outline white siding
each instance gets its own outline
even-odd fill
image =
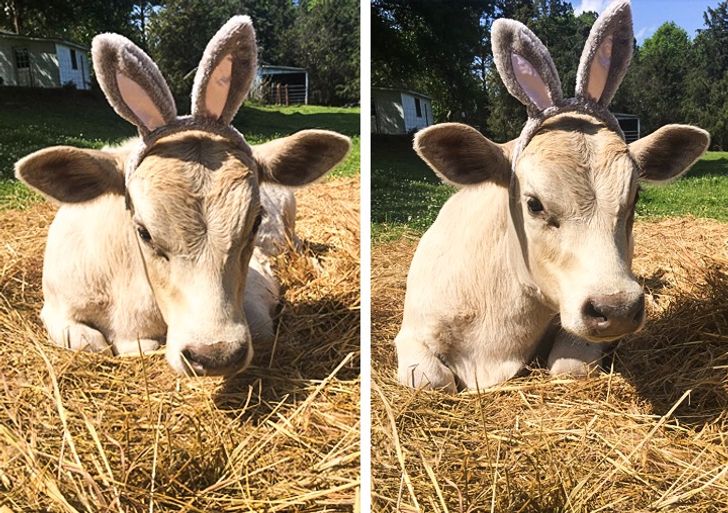
[[[73,69],[71,55],[72,48],[60,44],[56,44],[56,52],[58,61],[60,76],[60,85],[62,86],[70,81],[75,84],[77,89],[90,89],[90,79],[88,58],[85,52],[77,49],[75,49],[77,65],[77,69]]]
[[[406,93],[401,93],[402,103],[404,112],[405,132],[410,133],[429,126],[432,122],[431,101],[422,97],[416,97]],[[414,98],[418,98],[420,103],[420,116],[417,116],[416,102]]]
[[[0,41],[0,77],[2,85],[16,85],[15,68],[12,51],[12,46],[8,43],[4,41]]]

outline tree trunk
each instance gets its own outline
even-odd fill
[[[22,26],[22,18],[21,14],[18,0],[11,0],[10,7],[13,24],[16,34],[20,34]]]

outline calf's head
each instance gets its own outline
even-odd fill
[[[127,156],[121,152],[58,147],[41,150],[19,161],[15,171],[19,179],[61,204],[87,202],[107,193],[124,196],[130,223],[118,229],[140,248],[147,278],[167,326],[167,360],[178,373],[204,375],[229,375],[242,371],[252,359],[251,336],[242,305],[249,260],[253,252],[255,236],[263,215],[259,197],[259,184],[268,181],[293,186],[306,184],[322,176],[348,153],[350,140],[331,131],[307,130],[251,148],[229,125],[250,87],[255,70],[255,36],[248,17],[235,17],[216,35],[206,49],[195,80],[192,116],[178,118],[169,88],[153,62],[129,41],[116,35],[98,36],[93,45],[94,64],[101,84],[115,110],[138,127],[144,143]],[[114,255],[105,255],[112,264]]]
[[[530,118],[520,138],[505,144],[495,144],[467,125],[443,124],[423,130],[416,136],[415,147],[422,158],[446,180],[462,186],[488,181],[509,189],[510,234],[517,240],[518,254],[526,268],[525,284],[534,288],[547,305],[559,312],[564,329],[595,342],[605,342],[640,329],[644,320],[644,296],[630,269],[633,247],[632,226],[640,181],[663,182],[685,173],[707,148],[710,139],[706,131],[687,125],[668,125],[628,145],[606,108],[623,76],[631,55],[631,18],[627,21],[629,2],[620,2],[611,9],[609,21],[595,24],[580,65],[576,99],[562,100],[559,79],[546,49],[529,30],[513,21],[494,25],[494,52],[497,64],[509,90],[527,106]]]

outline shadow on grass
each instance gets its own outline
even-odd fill
[[[681,180],[687,180],[705,177],[720,177],[725,178],[728,174],[728,158],[723,156],[715,158],[710,153],[708,155],[696,163],[694,166]]]
[[[412,229],[421,232],[431,225],[445,201],[453,194],[454,188],[443,184],[431,169],[420,159],[412,148],[412,136],[372,136],[372,223],[406,224]]]

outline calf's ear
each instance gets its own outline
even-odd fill
[[[483,182],[488,180],[507,185],[509,183],[511,166],[510,159],[513,143],[499,144],[492,142],[470,126],[457,123],[444,123],[431,126],[417,133],[414,140],[414,148],[417,153],[444,181],[457,185],[468,185]]]
[[[290,136],[274,140],[253,147],[254,156],[259,166],[261,181],[267,181],[289,186],[302,186],[318,179],[342,161],[349,151],[352,143],[349,138],[335,132],[323,130],[303,130]]]
[[[25,157],[15,164],[15,176],[33,189],[38,191],[51,200],[62,203],[77,203],[87,201],[106,193],[124,194],[125,189],[122,168],[123,164],[113,155],[103,151],[77,148],[65,146],[57,146],[40,150]]]
[[[639,168],[641,179],[651,182],[662,182],[677,178],[689,170],[708,148],[710,141],[710,134],[706,131],[695,126],[673,124],[664,126],[647,136],[631,143],[628,148]]]

